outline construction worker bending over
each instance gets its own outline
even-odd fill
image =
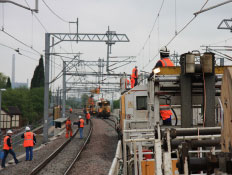
[[[3,156],[1,167],[4,168],[5,168],[5,161],[8,155],[9,152],[13,157],[16,164],[19,162],[16,157],[15,152],[13,150],[12,144],[12,140],[11,135],[12,137],[13,133],[10,129],[9,131],[8,129],[7,134],[4,138],[3,144],[4,158]]]
[[[171,117],[172,113],[170,107],[170,105],[160,105],[160,115],[163,121],[163,125],[170,126],[171,126]]]
[[[90,118],[91,117],[89,112],[87,112],[86,115],[86,124],[88,125]]]
[[[137,66],[134,67],[136,68],[133,68],[131,76],[131,78],[133,78],[135,82],[134,81],[134,86],[137,86],[138,82],[138,73]]]
[[[25,129],[25,133],[23,134],[22,134],[21,138],[25,138],[24,139],[23,147],[24,146],[26,150],[26,161],[32,161],[33,157],[33,148],[36,143],[36,138],[34,133],[32,131],[31,133],[30,127],[27,126]]]
[[[85,120],[81,118],[83,117],[79,116],[79,121],[77,122],[72,123],[75,125],[79,125],[78,126],[80,134],[80,139],[84,138],[83,137],[84,121]]]
[[[65,137],[68,138],[69,138],[69,134],[70,132],[70,137],[72,137],[72,130],[70,117],[69,116],[66,122],[66,133]]]

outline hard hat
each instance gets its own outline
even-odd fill
[[[163,46],[162,48],[161,46],[160,53],[165,54],[169,54],[170,52],[170,50],[165,46]]]
[[[79,116],[79,120],[80,119],[83,117]]]
[[[13,134],[12,130],[8,130],[7,133],[8,134]]]
[[[30,127],[27,126],[25,129],[25,131],[30,131]]]

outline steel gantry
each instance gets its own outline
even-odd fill
[[[103,34],[87,33],[79,33],[78,30],[78,20],[77,23],[77,33],[46,33],[45,36],[45,77],[44,98],[44,126],[43,130],[44,142],[46,143],[48,140],[48,127],[49,105],[49,84],[55,81],[50,82],[49,79],[49,74],[50,60],[51,52],[50,54],[51,47],[53,47],[63,42],[105,42],[107,45],[107,51],[106,70],[108,74],[109,72],[109,61],[111,50],[111,46],[117,42],[129,42],[129,40],[126,34],[118,34],[114,31],[110,31],[108,26],[108,30],[107,32]],[[65,105],[66,93],[65,94],[66,86],[66,75],[69,75],[67,71],[67,67],[65,62],[63,62],[63,101],[62,103],[64,107]],[[74,73],[73,76],[82,76],[85,74],[78,74]],[[89,75],[96,75],[97,72],[92,73],[89,73]],[[101,65],[101,69],[102,71],[103,64],[102,62]],[[119,74],[115,76],[122,75],[120,74]],[[52,39],[52,44],[51,41],[51,37]],[[64,111],[61,112],[64,113]]]

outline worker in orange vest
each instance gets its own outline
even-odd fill
[[[31,133],[30,127],[27,126],[25,129],[26,132],[24,134],[23,133],[21,137],[25,139],[24,140],[23,146],[25,147],[26,151],[26,161],[31,161],[33,158],[33,148],[36,143],[36,138],[34,133],[32,131]]]
[[[171,118],[172,112],[170,106],[171,105],[160,105],[160,115],[163,121],[163,125],[170,126],[171,126]]]
[[[86,115],[86,124],[88,125],[90,118],[91,117],[89,112],[87,112]]]
[[[150,75],[151,78],[154,74],[153,70],[156,68],[161,67],[173,67],[174,65],[172,61],[171,61],[169,57],[170,57],[170,50],[165,46],[160,49],[160,58],[162,58],[158,61],[153,69],[151,74]],[[170,105],[160,105],[160,114],[162,118],[163,122],[163,125],[171,125],[171,117],[172,113]]]
[[[135,87],[138,83],[138,73],[137,66],[135,66],[132,71],[131,77],[133,78],[135,82],[134,85]]]
[[[69,109],[71,115],[72,112],[72,108]]]
[[[174,65],[172,61],[171,61],[169,57],[171,56],[169,56],[170,54],[170,50],[165,46],[161,48],[160,51],[160,57],[161,59],[157,62],[155,66],[152,70],[152,73],[150,75],[150,79],[154,74],[153,70],[156,68],[161,67],[173,67]]]
[[[12,141],[11,135],[12,137],[13,133],[10,129],[9,131],[8,129],[7,134],[4,138],[3,145],[4,156],[2,160],[1,167],[4,168],[5,168],[5,161],[8,155],[9,152],[13,157],[16,164],[19,162],[16,157],[16,155],[14,151],[13,152]]]
[[[127,89],[128,85],[129,87],[130,82],[126,77],[125,82],[125,89]]]
[[[132,76],[130,77],[131,83],[131,88],[134,88],[135,84],[135,80],[136,79],[132,78]]]
[[[69,134],[70,132],[70,137],[72,137],[72,132],[71,121],[69,117],[68,118],[66,121],[66,133],[65,137],[68,138],[69,138]]]
[[[74,124],[77,124],[79,128],[80,135],[80,139],[84,138],[83,137],[84,121],[85,120],[81,118],[83,117],[79,116],[79,121],[78,122],[74,122]]]

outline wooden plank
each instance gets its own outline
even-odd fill
[[[223,78],[221,90],[221,99],[224,111],[224,120],[222,124],[223,128],[222,131],[221,144],[223,153],[224,152],[230,152],[230,150],[229,150],[232,146],[232,114],[231,116],[232,112],[232,69],[231,67],[229,68],[224,69],[224,73]]]

